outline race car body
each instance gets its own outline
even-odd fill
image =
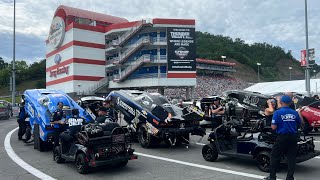
[[[320,101],[315,101],[310,104],[309,104],[301,109],[300,112],[304,120],[303,132],[306,134],[313,130],[311,129],[316,129],[320,127]]]
[[[183,108],[170,104],[168,100],[163,96],[157,93],[149,93],[141,91],[125,90],[118,91],[112,91],[107,98],[111,100],[114,108],[119,111],[124,115],[124,119],[131,127],[134,133],[138,135],[139,142],[144,147],[149,147],[164,141],[174,145],[177,143],[182,142],[188,143],[190,133],[196,135],[204,135],[205,131],[199,127],[199,122],[203,117],[203,113],[199,110],[195,109],[190,106]]]
[[[73,100],[66,94],[64,92],[56,90],[36,89],[28,90],[24,91],[23,99],[25,102],[25,109],[30,117],[29,121],[34,135],[34,139],[35,143],[34,144],[35,148],[41,151],[45,149],[43,148],[48,146],[47,143],[51,141],[53,133],[54,128],[59,128],[59,125],[55,125],[53,128],[50,124],[50,120],[52,117],[52,113],[56,110],[58,102],[62,102],[64,105],[63,109],[63,113],[64,118],[68,118],[71,114],[71,109],[75,108],[79,109],[80,117],[84,117],[87,122],[92,120],[91,116],[86,112]]]
[[[97,119],[96,118],[98,115],[96,109],[97,111],[98,107],[102,106],[103,102],[105,99],[105,98],[94,96],[86,96],[88,97],[83,97],[78,100],[77,99],[77,103],[91,115],[93,119]]]

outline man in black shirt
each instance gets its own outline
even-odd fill
[[[59,135],[61,141],[62,151],[63,154],[67,154],[69,151],[71,143],[75,138],[75,136],[81,129],[81,127],[84,123],[84,119],[79,117],[79,110],[77,109],[72,109],[72,117],[68,118],[68,119],[66,122],[69,128],[67,132],[64,132]]]
[[[98,113],[99,117],[97,118],[96,118],[95,122],[100,124],[101,123],[105,123],[107,120],[107,122],[111,122],[110,119],[111,118],[108,114],[108,109],[106,107],[102,106],[101,108],[100,106]]]
[[[54,146],[58,146],[59,144],[59,134],[64,131],[64,127],[63,126],[64,122],[62,121],[63,117],[63,112],[62,107],[63,109],[63,103],[58,101],[57,108],[54,112],[50,121],[51,125],[51,126],[58,125],[58,127],[56,128],[54,128],[54,132],[53,136],[54,142]]]
[[[27,117],[27,114],[24,107],[25,103],[23,102],[22,102],[19,113],[19,117],[17,121],[19,125],[18,136],[18,140],[22,140],[22,136],[25,134],[26,130],[26,121],[25,121]]]
[[[116,122],[117,120],[117,113],[112,106],[111,101],[109,100],[107,100],[103,102],[103,105],[106,109],[107,115],[111,118]]]
[[[211,106],[210,109],[211,112],[210,113],[212,121],[212,130],[216,127],[222,124],[222,116],[225,112],[225,110],[223,106],[221,106],[220,102],[220,98],[214,98]]]

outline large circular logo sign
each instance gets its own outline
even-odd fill
[[[64,39],[65,31],[65,25],[64,20],[60,17],[55,17],[52,22],[50,27],[49,36],[49,43],[52,47],[57,48],[61,45]]]

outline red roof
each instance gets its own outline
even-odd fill
[[[65,19],[68,16],[72,16],[90,19],[103,22],[112,24],[116,23],[120,23],[129,22],[126,19],[109,15],[101,14],[103,13],[98,13],[90,11],[80,9],[66,6],[62,5],[60,5],[57,9],[55,13],[55,16],[59,16]]]
[[[237,63],[226,62],[214,60],[203,59],[201,58],[197,58],[196,61],[198,63],[209,64],[220,65],[231,66],[235,66],[236,64]]]

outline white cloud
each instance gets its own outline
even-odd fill
[[[196,19],[196,26],[197,30],[209,32],[215,34],[220,34],[234,38],[238,37],[249,43],[258,42],[265,42],[281,46],[287,50],[291,49],[296,57],[299,57],[300,50],[305,48],[304,13],[304,1],[298,0],[270,0],[266,1],[256,0],[202,0],[198,1],[192,0],[125,0],[91,0],[87,1],[71,0],[57,0],[53,1],[33,0],[17,0],[16,9],[17,14],[16,19],[16,31],[27,36],[36,37],[44,41],[47,36],[49,27],[54,13],[56,9],[60,4],[98,12],[126,18],[130,21],[137,20],[144,18],[191,18]],[[316,0],[309,0],[309,33],[310,47],[316,48],[316,55],[318,51],[318,40],[320,36],[320,25],[318,22],[319,18],[320,2]],[[13,4],[8,0],[0,0],[0,32],[5,33],[12,33],[13,9]],[[41,54],[36,54],[35,57],[45,57],[44,50]],[[30,55],[20,55],[23,57],[30,58]],[[2,52],[0,48],[0,56],[4,56]]]

